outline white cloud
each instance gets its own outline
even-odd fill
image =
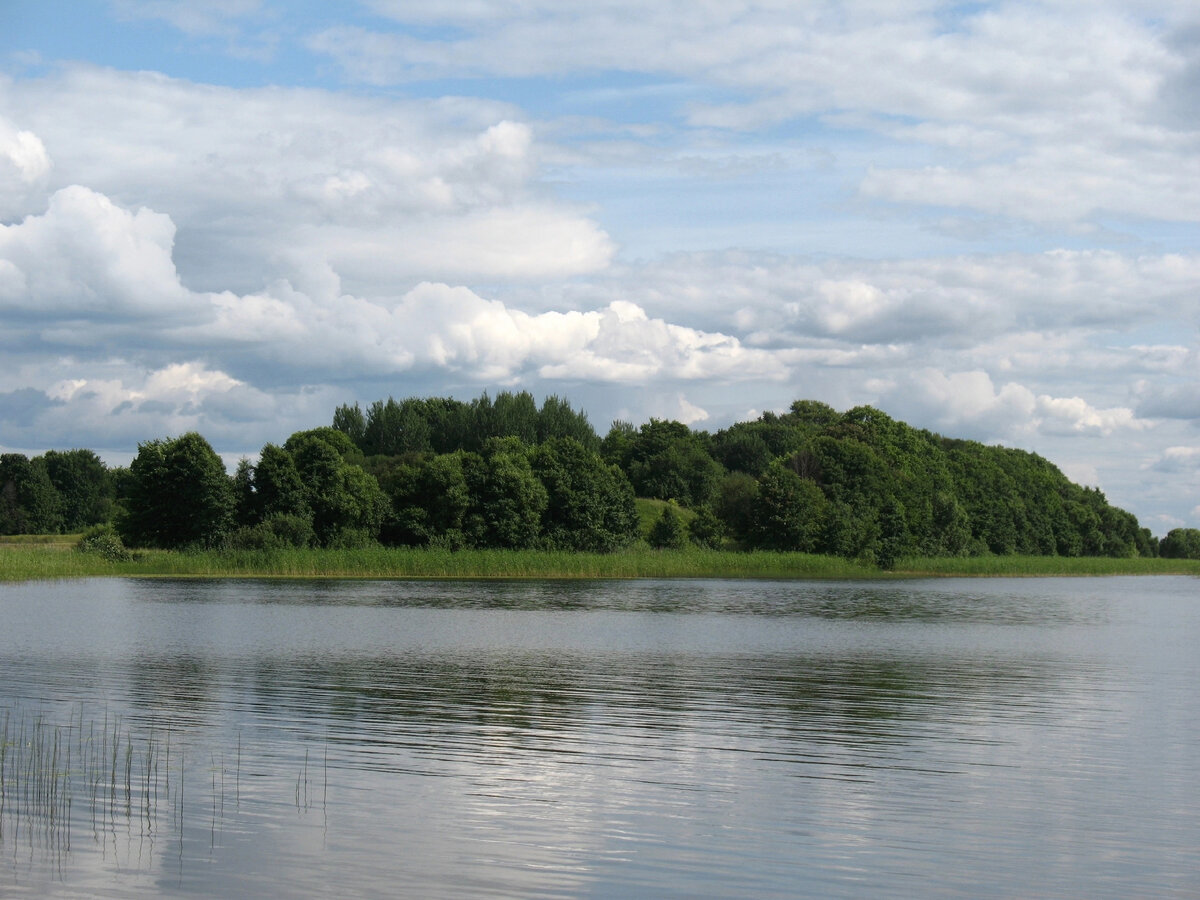
[[[56,163],[44,180],[51,191],[78,183],[128,208],[149,207],[170,216],[178,228],[177,262],[185,282],[200,289],[253,291],[278,278],[289,278],[298,259],[311,267],[324,260],[356,293],[384,295],[427,278],[500,280],[568,277],[605,266],[616,248],[603,230],[576,209],[549,196],[537,186],[539,150],[531,130],[511,107],[482,100],[456,99],[421,101],[342,96],[315,90],[277,88],[237,89],[198,85],[158,75],[73,66],[45,78],[0,83],[0,114],[26,123]],[[39,212],[33,201],[22,193],[23,213]]]
[[[1200,477],[1200,446],[1172,446],[1167,448],[1145,467],[1161,473],[1189,475],[1193,477]]]
[[[1115,213],[1190,222],[1200,209],[1200,176],[1194,124],[1196,56],[1188,28],[1195,11],[1184,4],[1091,3],[984,4],[975,9],[934,2],[873,4],[752,2],[733,4],[657,3],[650,7],[621,0],[580,5],[544,2],[447,4],[373,3],[375,9],[401,26],[393,31],[338,26],[314,36],[310,47],[335,59],[349,77],[378,85],[441,77],[532,77],[603,71],[636,72],[693,85],[686,112],[693,127],[753,130],[786,120],[819,117],[829,129],[873,132],[899,145],[925,148],[928,164],[872,164],[861,184],[861,196],[896,203],[958,207],[1050,224],[1085,221]],[[428,40],[404,25],[451,25]]]
[[[987,372],[979,371],[946,373],[932,368],[924,368],[903,375],[880,388],[886,407],[901,416],[921,422],[932,422],[944,434],[973,436],[989,440],[1004,439],[1012,441],[1028,434],[1108,436],[1120,431],[1134,432],[1150,428],[1150,423],[1137,418],[1131,409],[1123,407],[1096,408],[1081,397],[1060,397],[1036,393],[1023,385],[1011,381],[998,387]]]
[[[45,213],[9,226],[0,225],[0,309],[26,313],[37,312],[47,319],[88,317],[100,320],[146,316],[159,317],[186,309],[188,298],[178,280],[171,254],[176,229],[168,216],[143,208],[133,212],[116,206],[110,199],[85,187],[73,186],[55,192]]]
[[[30,131],[18,130],[4,117],[0,115],[0,174],[6,165],[26,184],[31,184],[45,177],[52,168],[51,160],[43,144],[36,134]]]
[[[534,371],[553,378],[587,378],[621,382],[659,376],[682,379],[781,377],[787,369],[767,352],[747,348],[730,335],[697,330],[650,317],[633,302],[617,301],[600,310],[528,313],[485,298],[464,287],[425,282],[398,297],[373,300],[341,292],[336,277],[325,284],[327,291],[310,295],[283,281],[254,294],[192,292],[181,285],[170,256],[175,228],[169,217],[144,208],[130,213],[102,195],[80,186],[56,192],[46,213],[0,229],[0,311],[17,324],[36,311],[39,338],[43,343],[86,346],[96,355],[127,353],[135,342],[154,348],[151,357],[163,348],[236,357],[251,370],[269,365],[304,372],[310,377],[348,371],[386,375],[423,367],[466,373],[476,382],[507,381]],[[167,366],[163,378],[190,372]],[[257,361],[246,361],[247,349]]]

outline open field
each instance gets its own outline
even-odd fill
[[[406,548],[343,550],[219,551],[189,552],[151,550],[137,551],[132,561],[110,562],[98,555],[76,552],[72,538],[59,536],[54,540],[38,537],[0,539],[0,581],[106,576],[153,577],[263,577],[456,578],[846,578],[883,578],[933,576],[1055,576],[1181,574],[1200,575],[1200,560],[1037,557],[910,558],[900,560],[895,570],[885,572],[873,566],[833,557],[796,553],[718,551],[695,548],[662,551],[639,547],[611,554],[577,553],[562,551],[449,550]]]

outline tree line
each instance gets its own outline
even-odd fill
[[[264,445],[256,463],[243,459],[232,477],[208,442],[197,433],[144,442],[129,469],[107,469],[91,450],[52,451],[31,460],[16,454],[0,456],[0,527],[5,533],[68,532],[109,521],[128,546],[272,548],[282,546],[415,546],[525,548],[612,551],[644,538],[661,547],[690,542],[711,547],[805,551],[874,562],[886,568],[905,555],[1200,556],[1200,529],[1175,529],[1159,541],[1128,512],[1111,505],[1098,489],[1074,485],[1050,462],[1034,453],[950,438],[917,429],[864,405],[841,413],[822,403],[799,399],[783,414],[767,413],[709,434],[676,421],[614,422],[603,438],[565,399],[550,395],[539,406],[529,392],[504,392],[466,402],[450,398],[411,398],[337,407],[331,425],[295,433],[282,444]],[[640,530],[634,497],[669,501],[646,536]]]

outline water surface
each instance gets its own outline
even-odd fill
[[[1142,897],[1200,895],[1200,622],[1195,578],[985,579],[865,583],[720,581],[496,582],[89,580],[0,586],[0,725],[7,735],[0,812],[0,892],[7,896],[374,896],[939,896]]]

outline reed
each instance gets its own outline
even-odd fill
[[[216,847],[220,823],[226,822],[225,799],[227,792],[240,807],[243,754],[241,733],[237,736],[236,765],[226,765],[224,752],[190,753],[183,736],[168,725],[134,724],[108,711],[87,720],[82,705],[63,722],[53,722],[41,712],[31,712],[18,707],[0,709],[0,848],[16,849],[18,845],[53,858],[66,855],[80,831],[94,843],[116,845],[119,836],[132,841],[155,837],[168,821],[182,844],[187,815],[197,816],[195,808],[185,805],[185,784],[191,782],[186,800],[195,805],[190,790],[198,783],[211,786],[210,803],[201,805],[201,816],[206,811],[210,845]],[[308,746],[296,781],[298,810],[311,809],[316,799],[310,774]],[[278,774],[281,787],[288,782],[286,773],[268,768],[254,772],[261,785],[265,776]],[[328,793],[328,746],[326,742],[321,803],[324,807]]]
[[[943,558],[932,557],[903,559],[898,562],[897,571],[912,575],[937,576],[1039,577],[1054,576],[1179,575],[1200,576],[1200,560],[1147,558],[1008,556],[983,556]]]
[[[1140,575],[1163,574],[1200,575],[1200,560],[999,556],[901,559],[895,569],[885,572],[872,565],[829,556],[761,551],[741,552],[690,547],[678,550],[654,550],[641,545],[611,554],[521,550],[448,550],[436,548],[286,549],[267,551],[137,551],[130,561],[109,561],[98,555],[78,553],[59,543],[0,543],[0,581],[112,576],[144,577],[381,578],[803,578],[848,579],[935,576]]]

